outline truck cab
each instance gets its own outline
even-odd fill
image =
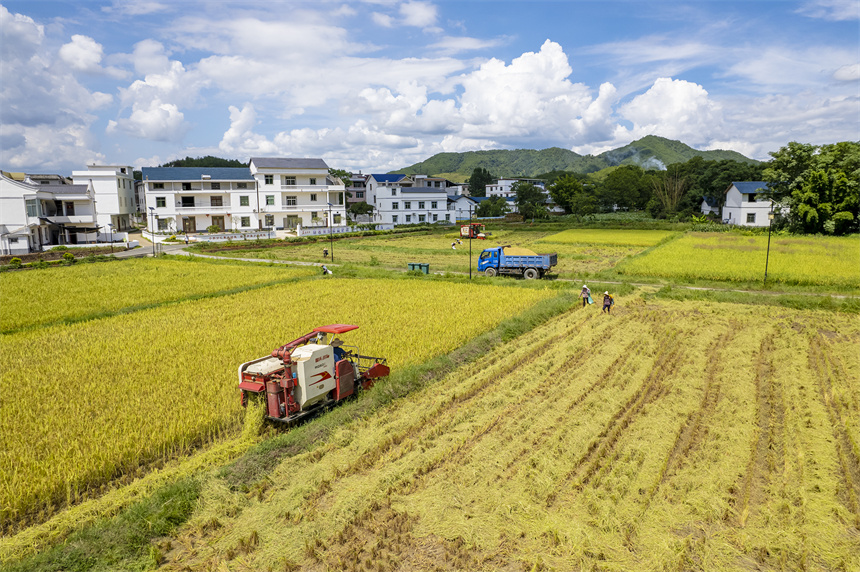
[[[500,257],[502,253],[502,247],[498,247],[496,248],[490,248],[483,250],[479,257],[477,270],[480,272],[485,272],[489,268],[494,268],[498,269],[499,265]]]

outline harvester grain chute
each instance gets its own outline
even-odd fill
[[[334,324],[320,327],[276,349],[269,355],[241,364],[238,370],[242,406],[246,406],[253,397],[265,398],[265,415],[268,420],[290,424],[310,415],[331,407],[372,386],[376,379],[388,376],[390,371],[385,358],[361,355],[357,347],[344,345],[342,341],[333,337],[359,328],[355,325]]]

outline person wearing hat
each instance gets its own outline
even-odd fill
[[[583,301],[583,307],[585,307],[588,303],[589,298],[590,300],[590,289],[585,285],[583,285],[580,295]]]
[[[330,345],[332,346],[336,362],[341,360],[345,358],[346,352],[341,346],[343,345],[343,341],[337,338],[332,341]]]
[[[610,313],[611,307],[614,303],[613,297],[606,291],[604,295],[602,312],[606,313]]]

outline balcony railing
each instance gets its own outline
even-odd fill
[[[196,205],[192,207],[188,206],[176,206],[176,213],[193,214],[204,214],[216,212],[227,212],[232,207],[229,205],[216,206],[204,205]]]

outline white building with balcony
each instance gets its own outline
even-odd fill
[[[131,228],[132,216],[136,213],[137,209],[135,198],[135,182],[133,178],[133,170],[131,166],[115,165],[99,165],[93,164],[87,166],[86,170],[72,171],[72,179],[75,185],[88,185],[92,190],[94,194],[97,224],[100,228],[100,232],[106,237],[112,231],[125,231]]]
[[[448,196],[445,188],[413,187],[381,186],[376,189],[376,209],[377,218],[384,224],[392,224],[396,225],[409,224],[454,222],[453,213],[448,210]]]
[[[213,226],[222,231],[254,231],[262,229],[289,230],[299,226],[326,226],[331,212],[333,225],[341,225],[345,223],[344,184],[328,176],[328,166],[320,159],[252,158],[249,168],[163,167],[142,169],[149,226],[160,232],[203,232]]]
[[[331,226],[342,226],[346,224],[345,182],[328,174],[329,166],[320,158],[250,158],[250,170],[260,195],[260,211],[264,228],[293,229],[300,225],[304,227],[313,226],[328,226],[331,215]]]
[[[22,254],[41,251],[52,246],[94,243],[98,239],[95,194],[91,186],[66,183],[63,177],[41,177],[34,175],[34,179],[22,173],[1,173],[0,174],[0,254]]]

